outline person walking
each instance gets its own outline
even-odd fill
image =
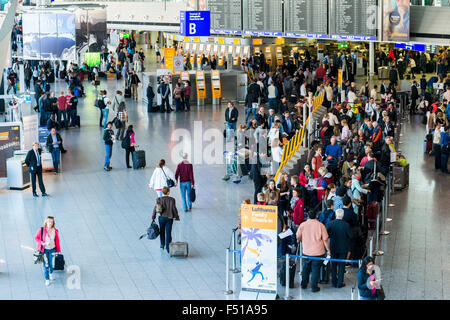
[[[68,128],[67,109],[67,100],[65,94],[64,96],[64,91],[60,91],[60,95],[57,100],[58,109],[57,120],[61,128]]]
[[[176,169],[175,176],[175,181],[178,182],[179,180],[180,191],[182,199],[182,203],[184,211],[187,212],[192,209],[192,205],[190,197],[192,188],[194,188],[195,183],[194,178],[193,170],[193,166],[188,160],[188,154],[184,152],[183,157],[183,161],[179,163]]]
[[[109,172],[112,168],[110,165],[111,158],[112,154],[113,143],[115,139],[114,135],[114,131],[112,129],[112,122],[108,122],[107,124],[107,128],[104,130],[103,139],[105,146],[105,157],[104,170]]]
[[[331,256],[329,245],[329,238],[325,226],[316,219],[316,212],[312,210],[308,212],[308,220],[300,224],[296,234],[297,241],[303,243],[303,255],[307,257],[325,258],[325,246],[326,250],[327,256]],[[306,289],[309,281],[309,277],[311,273],[311,286],[312,292],[317,292],[321,290],[318,286],[320,268],[323,263],[323,260],[318,260],[305,258],[303,261],[303,267],[301,287],[302,289]]]
[[[157,198],[155,207],[153,211],[152,220],[156,219],[157,214],[159,215],[158,220],[159,220],[160,234],[160,248],[162,249],[166,248],[167,252],[169,253],[170,244],[172,241],[172,226],[174,220],[179,221],[180,220],[176,206],[176,202],[174,198],[170,196],[170,187],[164,186],[161,192],[161,196]],[[157,212],[158,206],[162,211]]]
[[[70,99],[68,103],[69,112],[70,124],[71,127],[75,127],[77,124],[79,127],[79,124],[76,119],[77,117],[77,110],[78,98],[75,96],[73,91],[71,91]]]
[[[348,254],[351,249],[351,243],[352,233],[349,224],[343,220],[344,214],[344,209],[338,209],[335,213],[336,219],[329,222],[327,226],[327,231],[330,239],[331,259],[346,259]],[[336,288],[341,288],[345,286],[344,280],[345,264],[344,262],[336,262],[332,261],[331,264],[331,270],[332,286]]]
[[[62,139],[59,133],[57,133],[55,128],[52,128],[50,134],[47,136],[46,145],[52,157],[54,171],[55,175],[58,173],[58,169],[60,160],[62,141]]]
[[[126,104],[125,102],[121,102],[117,111],[116,116],[119,121],[120,124],[116,134],[116,140],[122,140],[125,131],[126,125],[127,120],[128,122],[128,117],[127,113]]]
[[[26,62],[24,69],[24,74],[25,86],[26,90],[30,91],[30,85],[33,72],[30,66],[29,62]]]
[[[129,163],[130,154],[134,154],[132,153],[135,152],[135,147],[137,147],[137,145],[135,141],[135,134],[134,130],[133,125],[129,125],[125,134],[124,141],[125,141],[124,145],[127,147],[125,147],[126,155],[126,162],[127,168],[132,168]]]
[[[147,100],[147,112],[150,113],[153,105],[153,100],[155,96],[155,94],[153,90],[153,86],[152,82],[149,82],[148,85],[146,94]]]
[[[36,250],[44,254],[43,266],[45,282],[46,287],[50,285],[50,281],[54,281],[53,270],[54,267],[53,262],[53,257],[55,253],[60,253],[61,251],[59,233],[58,229],[56,229],[54,217],[48,216],[44,222],[43,226],[37,232],[34,239],[37,244]]]
[[[184,89],[184,103],[185,109],[186,111],[190,111],[190,97],[192,93],[192,88],[190,80],[186,81]]]
[[[175,177],[173,173],[166,165],[165,159],[161,159],[158,164],[157,168],[154,171],[150,179],[149,186],[149,188],[155,190],[159,198],[163,195],[162,191],[164,186],[165,187],[175,187],[175,181],[176,181]],[[168,179],[172,180],[172,186],[168,186]]]
[[[228,102],[228,107],[225,112],[226,129],[227,137],[227,142],[228,140],[229,142],[236,132],[237,128],[237,122],[239,114],[239,113],[233,102]]]
[[[43,184],[42,171],[41,154],[42,150],[39,147],[39,142],[34,142],[32,149],[28,151],[27,155],[25,159],[25,163],[27,166],[31,175],[32,188],[33,196],[38,198],[38,194],[36,192],[36,175],[38,179],[39,187],[43,197],[45,197],[49,195],[46,193],[44,183]]]
[[[137,102],[138,98],[138,92],[137,88],[139,83],[141,82],[134,69],[132,69],[129,82],[130,80],[131,93],[132,99],[136,100]]]

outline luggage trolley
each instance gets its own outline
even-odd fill
[[[226,173],[223,179],[223,180],[227,181],[231,179],[233,183],[237,184],[241,182],[242,175],[241,173],[241,169],[239,163],[239,157],[238,153],[233,152],[225,151],[224,156],[226,164]]]

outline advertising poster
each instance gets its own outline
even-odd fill
[[[165,69],[169,69],[173,71],[173,65],[175,53],[175,49],[173,48],[165,48],[164,51],[164,57]]]
[[[23,121],[24,146],[24,149],[31,149],[33,143],[38,141],[38,132],[39,122],[38,115],[33,115],[29,116],[24,116],[22,121]]]
[[[21,148],[20,138],[21,134],[21,123],[0,123],[0,178],[3,178],[7,176],[6,164],[6,160],[14,156],[14,151],[22,149]]]
[[[23,14],[23,36],[24,58],[29,59],[58,60],[56,59],[67,60],[74,60],[75,56],[75,18],[73,14],[67,13],[62,14],[58,13],[41,13],[39,14]]]
[[[98,52],[86,52],[84,55],[84,59],[88,66],[90,67],[99,66],[101,63],[100,53]]]
[[[261,294],[272,294],[274,298],[277,293],[277,206],[242,205],[241,210],[241,221],[242,225],[241,244],[242,265],[241,270],[241,298],[248,298],[248,293]]]
[[[410,33],[410,0],[383,0],[383,41],[405,42],[409,41]]]
[[[77,51],[79,55],[88,52],[102,52],[107,45],[106,9],[104,8],[93,8],[85,9],[79,8],[75,11],[76,29],[76,41]]]

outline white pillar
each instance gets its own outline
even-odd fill
[[[374,42],[369,42],[369,69],[370,67],[369,74],[369,79],[372,81],[375,70],[375,61],[374,63],[375,55]]]
[[[23,64],[19,64],[19,80],[20,88],[19,92],[21,93],[25,92],[25,87],[24,70],[24,66]]]

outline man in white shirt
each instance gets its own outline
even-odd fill
[[[376,103],[375,103],[373,98],[370,98],[369,102],[367,103],[365,107],[365,111],[366,117],[368,117],[373,120],[373,116],[376,109]]]

